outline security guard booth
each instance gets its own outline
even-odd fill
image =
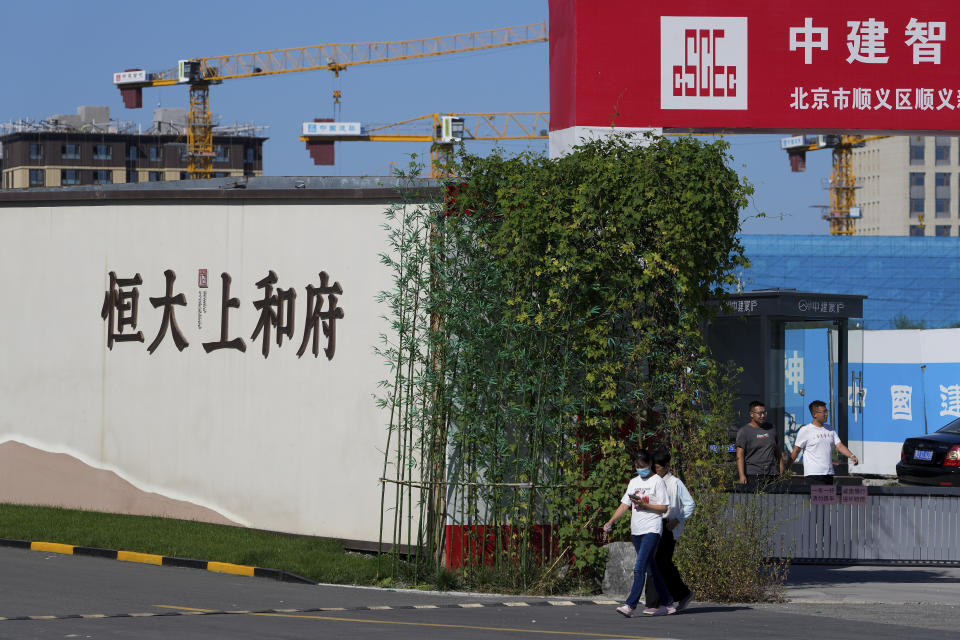
[[[753,399],[763,402],[768,412],[767,419],[776,427],[785,451],[791,451],[798,429],[810,421],[809,402],[823,400],[830,411],[829,424],[834,425],[841,440],[861,459],[863,451],[863,312],[864,296],[779,290],[760,290],[731,294],[705,328],[707,343],[713,357],[720,362],[731,362],[742,369],[736,381],[735,400],[736,424],[731,425],[731,442],[738,428],[749,421],[748,406]],[[841,455],[837,473],[847,474],[847,459]]]

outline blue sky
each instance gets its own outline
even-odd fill
[[[4,5],[5,32],[0,47],[7,61],[0,121],[74,113],[78,105],[109,105],[112,118],[150,125],[154,107],[187,107],[187,87],[144,89],[143,110],[124,110],[111,74],[130,67],[158,71],[174,66],[179,59],[340,42],[361,42],[411,39],[547,21],[547,0],[487,0],[482,3],[417,0],[402,2],[382,0],[246,3],[217,0],[170,0],[160,3],[108,0],[86,3],[53,0],[39,4],[11,3]],[[549,109],[548,48],[546,43],[412,61],[367,65],[346,70],[337,83],[330,72],[318,71],[228,81],[211,89],[211,110],[221,123],[250,122],[267,126],[263,168],[268,175],[386,175],[391,161],[406,165],[411,153],[428,154],[426,144],[352,142],[337,144],[335,167],[314,167],[298,137],[301,121],[333,116],[332,90],[343,91],[341,120],[386,124],[434,112],[545,111]],[[827,203],[827,194],[820,183],[829,176],[830,155],[826,150],[808,154],[807,173],[791,174],[786,154],[779,149],[779,135],[728,136],[734,156],[734,168],[754,184],[758,192],[744,214],[744,233],[827,233],[827,226],[814,206]],[[506,151],[546,150],[546,143],[533,141],[502,143]],[[493,145],[476,142],[469,149],[482,153]]]

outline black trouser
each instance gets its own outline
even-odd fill
[[[664,527],[659,544],[655,553],[654,557],[666,585],[675,602],[678,602],[690,594],[690,590],[683,581],[678,570],[673,561],[673,555],[676,543],[671,531]],[[660,606],[660,599],[652,579],[646,579],[645,598],[646,607],[655,608]]]
[[[810,485],[819,484],[834,485],[834,477],[831,473],[827,475],[809,475],[805,476],[805,481]]]

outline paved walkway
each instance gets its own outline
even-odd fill
[[[862,603],[895,605],[918,603],[960,605],[960,568],[816,565],[792,565],[790,569],[785,596],[791,603],[851,604]]]

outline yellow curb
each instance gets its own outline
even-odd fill
[[[211,571],[226,573],[245,576],[254,576],[254,567],[229,563],[217,562],[207,562],[207,569]]]
[[[63,554],[72,555],[74,551],[74,545],[70,545],[58,543],[46,542],[31,542],[31,550],[40,551],[44,551]]]
[[[128,551],[117,551],[117,560],[128,562],[133,562],[157,565],[162,565],[162,560],[163,556],[159,555],[136,552]]]

